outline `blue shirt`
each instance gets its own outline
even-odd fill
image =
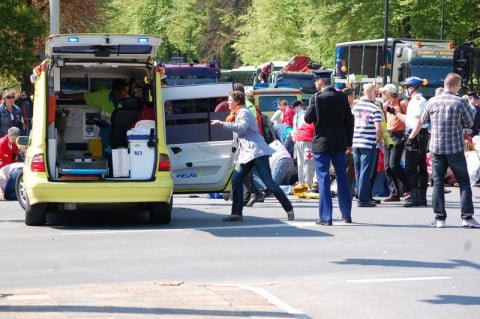
[[[24,127],[23,115],[21,109],[17,106],[13,104],[12,113],[8,110],[5,104],[0,104],[0,138],[6,135],[9,128],[14,126],[19,128],[22,134]]]

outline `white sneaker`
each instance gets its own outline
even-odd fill
[[[472,217],[473,218],[466,219],[462,219],[462,227],[467,228],[480,228],[480,223],[479,223]]]
[[[431,227],[440,228],[444,228],[446,223],[445,220],[434,220],[430,225]]]

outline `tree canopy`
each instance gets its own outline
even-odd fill
[[[165,42],[159,52],[159,58],[165,61],[174,56],[182,56],[188,59],[207,60],[214,54],[225,68],[235,67],[243,64],[256,65],[273,60],[285,60],[296,54],[305,54],[329,67],[333,65],[335,43],[339,42],[383,38],[384,8],[385,0],[222,0],[88,0],[76,1],[61,0],[61,31],[66,33],[77,32],[138,33],[163,35]],[[445,4],[445,39],[451,39],[458,45],[471,40],[480,49],[480,0],[390,0],[389,37],[428,39],[440,39],[443,1]],[[43,42],[47,33],[49,0],[2,0],[0,4],[3,25],[0,31],[0,79],[22,79],[29,73],[33,65],[39,62],[39,53],[43,52]]]

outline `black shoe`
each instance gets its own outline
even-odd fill
[[[332,222],[331,220],[329,221],[322,221],[324,220],[317,219],[315,222],[315,224],[325,226],[332,226]]]
[[[415,203],[414,206],[417,207],[427,207],[428,205],[427,206],[427,201],[419,201]]]
[[[289,221],[293,221],[295,218],[294,212],[293,209],[292,210],[287,212],[287,218]]]
[[[264,198],[273,197],[273,193],[271,191],[267,190],[265,191],[264,192]]]
[[[318,182],[314,182],[312,186],[311,192],[313,193],[317,193],[319,192],[318,187]]]
[[[410,208],[408,207],[413,207],[417,206],[416,202],[412,200],[408,200],[410,201],[406,201],[403,205],[403,207]]]
[[[347,224],[351,224],[352,223],[352,219],[350,218],[346,218],[342,219],[343,222]]]
[[[381,204],[381,200],[372,198],[371,197],[370,201],[375,203],[376,204]]]
[[[372,201],[371,202],[365,203],[359,203],[358,202],[357,207],[376,207],[376,203]]]
[[[259,192],[259,193],[255,195],[256,202],[264,202],[265,198],[265,193],[262,191]]]
[[[229,222],[234,222],[241,221],[243,220],[243,216],[241,215],[231,215],[227,217],[222,219],[222,221]]]

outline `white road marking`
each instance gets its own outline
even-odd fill
[[[50,299],[52,298],[48,295],[41,294],[37,295],[17,295],[7,296],[7,300],[16,301],[38,300],[45,300]]]
[[[383,278],[361,279],[356,279],[348,280],[345,282],[352,283],[372,283],[391,282],[399,282],[414,281],[418,281],[439,280],[448,280],[452,279],[451,277],[447,276],[432,276],[430,277],[415,277],[393,278]]]
[[[306,314],[294,308],[288,304],[266,290],[261,288],[241,284],[237,285],[237,286],[243,289],[249,290],[259,295],[264,298],[269,302],[288,314],[295,315],[295,317],[300,318],[307,318]]]
[[[188,228],[179,228],[145,229],[114,229],[106,231],[90,230],[92,231],[76,231],[72,230],[67,232],[60,232],[59,235],[73,236],[82,235],[95,235],[123,233],[139,233],[162,232],[185,231],[199,230],[199,231],[222,230],[254,229],[271,228],[296,227],[296,228],[309,227],[317,227],[313,221],[311,222],[289,222],[270,224],[241,225],[235,226],[223,226]]]

